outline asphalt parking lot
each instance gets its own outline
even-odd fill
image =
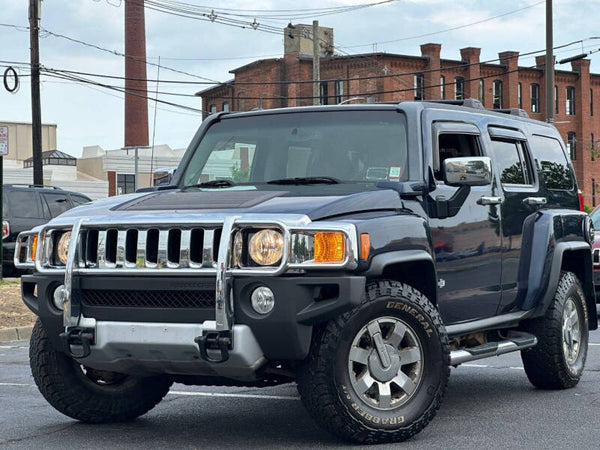
[[[0,344],[0,448],[23,449],[53,449],[76,448],[80,449],[195,448],[332,448],[346,446],[318,428],[303,409],[294,385],[287,385],[264,389],[197,387],[174,385],[162,403],[146,415],[131,423],[103,425],[84,425],[64,416],[47,404],[35,386],[29,370],[26,341]],[[587,449],[600,447],[600,331],[591,333],[591,344],[585,373],[579,385],[573,389],[562,391],[543,391],[534,389],[527,380],[518,354],[511,354],[463,365],[453,370],[444,404],[436,417],[425,430],[406,443],[394,446],[415,449],[493,449],[497,448],[558,449]]]

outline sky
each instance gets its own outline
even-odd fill
[[[178,0],[192,5],[214,8],[216,21],[196,20],[149,9],[149,5],[173,3],[173,0],[150,0],[146,9],[147,75],[149,79],[201,82],[206,80],[223,81],[233,78],[229,71],[260,58],[283,56],[283,33],[266,32],[275,28],[282,29],[290,22],[311,24],[313,19],[319,20],[320,25],[334,28],[335,45],[341,54],[367,53],[375,51],[420,56],[420,44],[431,42],[442,44],[442,58],[460,59],[459,48],[481,47],[481,61],[494,60],[499,52],[510,50],[525,53],[545,49],[545,1],[535,0],[397,0],[374,6],[317,17],[301,10],[364,5],[378,0],[230,0],[226,2],[211,0]],[[124,76],[124,30],[124,0],[42,0],[41,21],[40,60],[44,68]],[[58,124],[57,147],[64,152],[79,157],[84,146],[98,145],[107,150],[123,147],[124,94],[106,88],[43,76],[41,86],[42,123]],[[31,110],[29,68],[28,0],[0,0],[0,74],[10,62],[22,74],[20,89],[11,95],[0,82],[0,121],[31,122]],[[600,2],[596,0],[554,0],[554,46],[580,41],[556,51],[556,60],[600,49]],[[186,148],[201,121],[200,114],[191,110],[149,101],[149,140],[157,145],[167,144],[173,148]],[[204,84],[163,85],[157,90],[189,96],[158,95],[158,99],[201,110],[201,99],[190,95],[211,85]],[[246,28],[218,23],[226,13],[240,14]],[[590,54],[592,72],[600,73],[600,52]],[[534,55],[518,60],[521,67],[535,64]],[[57,36],[61,35],[109,50],[105,51]],[[280,18],[264,17],[274,9],[283,11]],[[156,83],[148,83],[149,96],[155,98]],[[122,86],[121,80],[103,80],[107,84]],[[255,19],[260,25],[256,31],[250,25]],[[569,70],[571,65],[565,64],[556,68]]]

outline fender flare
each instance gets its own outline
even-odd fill
[[[590,276],[580,280],[583,286],[588,314],[590,329],[596,329],[597,321],[593,283],[591,279],[592,264],[591,259],[591,245],[584,240],[560,241],[562,230],[562,221],[560,215],[546,214],[540,212],[528,217],[524,223],[523,246],[520,260],[519,275],[519,292],[517,300],[521,310],[527,311],[534,310],[534,317],[543,315],[553,300],[559,282],[564,259],[569,252],[581,252],[584,256],[582,261],[584,273],[589,272]]]
[[[431,254],[425,250],[421,249],[408,249],[406,250],[394,251],[375,255],[372,259],[369,267],[364,274],[368,278],[377,278],[382,276],[387,268],[394,265],[420,262],[424,262],[430,266],[434,278],[432,288],[429,293],[430,300],[435,306],[437,303],[438,294],[437,275],[436,266],[433,258]]]

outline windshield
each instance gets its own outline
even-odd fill
[[[406,181],[407,177],[407,145],[405,119],[403,115],[395,111],[354,111],[299,112],[232,118],[226,118],[212,125],[207,131],[190,161],[183,176],[183,186],[192,186],[217,180],[229,180],[237,184],[260,184],[284,179],[314,177],[327,177],[344,182]]]

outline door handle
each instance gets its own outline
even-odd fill
[[[528,197],[524,199],[523,200],[523,204],[524,203],[531,206],[539,206],[544,205],[547,203],[547,199],[544,197]]]
[[[477,200],[477,204],[485,206],[490,205],[496,205],[501,203],[502,202],[502,198],[501,197],[487,196],[482,196]]]

